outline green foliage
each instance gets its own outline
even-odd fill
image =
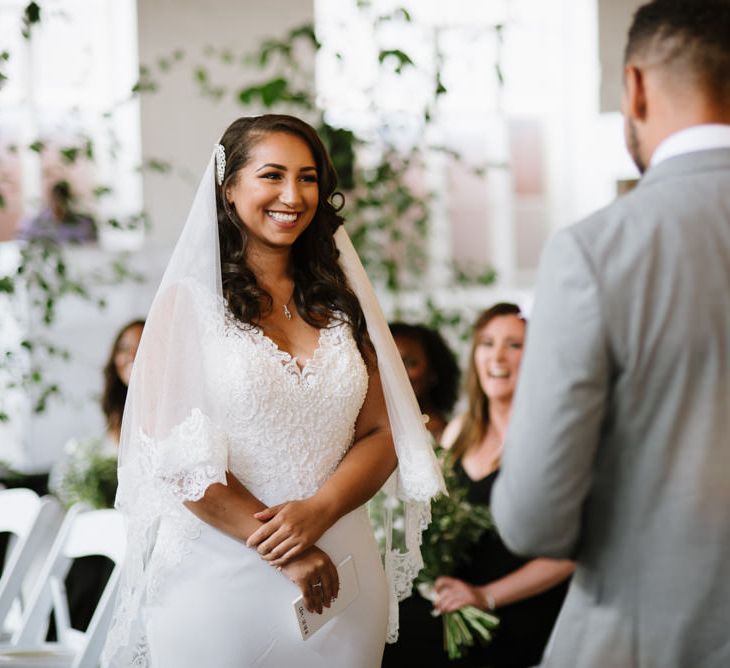
[[[404,69],[409,66],[415,66],[412,60],[406,53],[399,49],[384,49],[379,51],[378,60],[381,65],[387,61],[393,62],[395,63],[394,67],[397,74],[401,74]]]
[[[81,501],[93,508],[113,508],[117,485],[117,457],[109,453],[101,439],[91,439],[87,441],[70,441],[66,448],[67,452],[65,460],[59,465],[59,469],[53,473],[51,481],[51,491],[56,494],[67,508]]]
[[[465,606],[459,610],[443,615],[444,641],[444,647],[450,660],[461,659],[466,649],[475,646],[475,640],[479,640],[483,644],[488,644],[492,639],[492,632],[499,624],[499,619],[495,616],[485,612],[473,606]]]
[[[455,264],[453,268],[454,278],[455,282],[460,285],[479,285],[486,286],[494,284],[497,279],[496,271],[490,267],[485,268],[479,265],[465,264]]]
[[[30,39],[33,26],[41,22],[41,7],[35,2],[31,2],[25,7],[23,15],[21,34],[26,39]]]
[[[349,191],[355,187],[355,167],[357,138],[351,130],[332,127],[323,120],[317,128],[318,133],[328,150],[338,176],[339,188]]]
[[[280,104],[291,105],[310,110],[313,106],[310,94],[305,91],[292,90],[290,83],[286,78],[277,77],[263,83],[246,87],[240,90],[238,94],[238,99],[241,104],[248,105],[259,103],[268,109]]]
[[[59,306],[66,298],[76,297],[103,309],[107,303],[100,293],[108,286],[131,280],[139,282],[144,277],[130,270],[125,256],[113,257],[108,267],[81,274],[69,271],[66,247],[52,240],[38,239],[24,244],[20,251],[20,260],[14,272],[0,277],[0,295],[5,295],[3,308],[15,309],[14,298],[19,297],[30,309],[30,334],[14,348],[4,348],[0,360],[0,421],[8,421],[9,417],[5,405],[10,390],[19,389],[25,392],[31,401],[31,409],[34,414],[41,414],[47,410],[49,402],[62,396],[62,388],[47,373],[48,362],[53,359],[68,361],[71,356],[69,351],[54,344],[47,337],[49,329],[56,320]]]
[[[468,502],[468,490],[460,481],[454,470],[452,458],[447,450],[437,447],[437,453],[444,475],[448,496],[440,495],[431,504],[432,521],[422,536],[421,550],[424,562],[424,566],[417,579],[417,588],[431,595],[433,584],[439,576],[454,575],[458,568],[469,564],[471,549],[485,532],[494,527],[488,507]],[[445,649],[450,660],[461,658],[467,648],[472,647],[476,640],[486,644],[492,640],[491,632],[499,623],[498,618],[472,606],[467,606],[456,611],[442,615]]]
[[[10,58],[10,54],[7,50],[3,50],[5,51],[0,52],[0,67],[4,67],[4,65]],[[0,69],[0,91],[3,87],[8,78],[6,74]]]
[[[456,569],[469,563],[468,556],[470,549],[493,524],[489,510],[484,506],[471,504],[467,499],[468,489],[460,483],[447,451],[437,447],[437,455],[441,463],[448,494],[437,497],[432,503],[431,509],[432,517],[431,523],[422,536],[422,553],[425,568],[420,572],[417,582],[433,583],[440,575],[453,575]]]

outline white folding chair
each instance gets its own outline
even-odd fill
[[[20,628],[12,638],[12,647],[0,652],[0,666],[11,666],[15,668],[96,668],[110,623],[125,547],[126,538],[122,516],[117,510],[88,510],[78,504],[69,510],[41,573],[40,579],[22,619]],[[86,631],[82,632],[71,627],[64,580],[74,558],[101,554],[111,559],[115,565]],[[54,643],[44,642],[51,610],[54,614],[58,641]]]
[[[62,521],[63,511],[58,501],[52,496],[39,497],[33,490],[20,488],[0,490],[0,532],[12,534],[0,583],[0,642],[7,642],[19,623],[22,607],[23,594],[32,591],[42,561],[48,554]]]

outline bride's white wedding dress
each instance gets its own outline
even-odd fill
[[[300,590],[243,543],[196,518],[186,510],[184,522],[162,520],[149,570],[157,574],[152,604],[143,609],[149,665],[155,668],[227,668],[296,666],[302,668],[324,666],[350,668],[379,666],[386,637],[388,598],[385,576],[365,507],[360,508],[339,520],[317,543],[335,563],[352,554],[361,591],[353,604],[306,641],[302,641],[292,604]],[[163,464],[184,488],[186,497],[223,478],[226,468],[254,495],[268,505],[313,495],[335,469],[353,441],[355,422],[367,391],[369,375],[347,325],[341,324],[321,330],[317,352],[303,367],[256,328],[239,325],[229,317],[223,336],[210,336],[205,348],[212,394],[225,408],[225,424],[215,425],[218,438],[205,437],[211,428],[202,413],[192,414],[178,432]],[[207,443],[207,452],[193,452],[202,443]]]

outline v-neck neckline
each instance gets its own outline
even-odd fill
[[[299,376],[304,376],[313,366],[319,356],[323,346],[325,331],[329,329],[329,326],[320,328],[316,346],[311,356],[302,363],[299,356],[294,356],[288,351],[280,347],[271,337],[266,334],[261,326],[252,324],[252,328],[267,345],[284,367],[292,370]]]

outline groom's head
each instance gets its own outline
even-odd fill
[[[625,135],[628,148],[640,171],[644,172],[657,145],[670,134],[687,127],[704,123],[730,123],[730,0],[655,0],[638,8],[629,31],[624,64],[624,91],[622,105],[625,122]]]

